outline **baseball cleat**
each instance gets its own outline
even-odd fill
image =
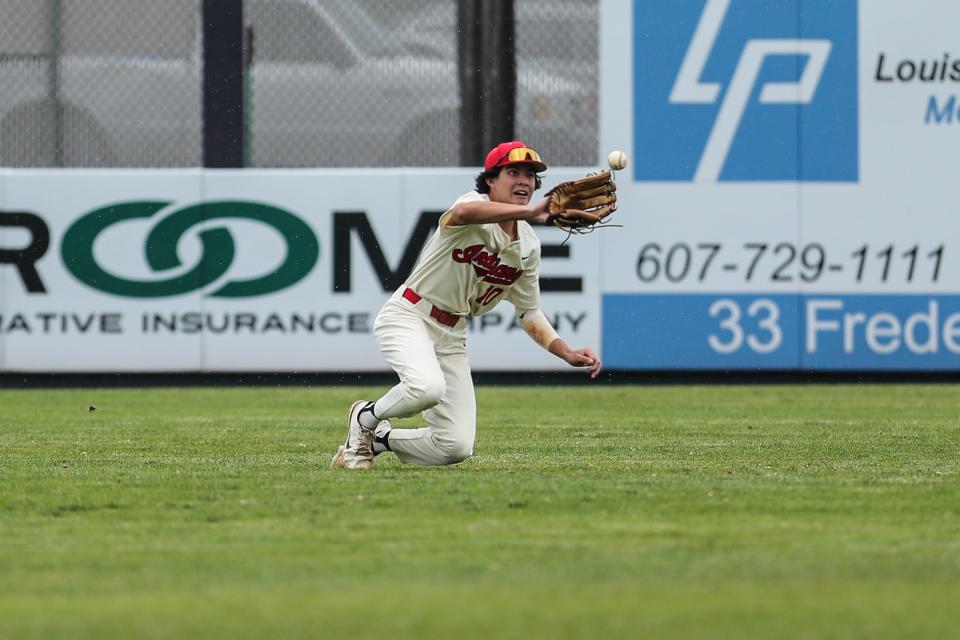
[[[344,461],[345,445],[340,445],[337,451],[331,460],[330,468],[344,468]]]
[[[331,468],[368,469],[374,464],[373,444],[374,436],[373,431],[363,428],[357,417],[360,411],[369,401],[360,400],[353,403],[348,412],[348,432],[344,444],[340,446],[331,461]]]

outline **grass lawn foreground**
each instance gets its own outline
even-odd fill
[[[960,630],[960,396],[957,385],[624,386],[599,384],[567,387],[478,387],[478,437],[474,458],[448,468],[413,468],[384,455],[370,472],[332,471],[327,462],[344,435],[346,410],[352,400],[381,393],[383,388],[305,387],[0,390],[0,638],[753,638],[946,638]],[[415,417],[397,425],[417,426]]]

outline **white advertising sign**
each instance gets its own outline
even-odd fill
[[[9,171],[0,174],[0,367],[5,371],[228,371],[337,372],[388,370],[371,331],[376,312],[413,266],[440,213],[459,195],[473,188],[475,170],[216,171]],[[542,275],[544,311],[573,346],[599,347],[599,243],[594,237],[561,246],[565,234],[553,229],[540,229],[544,248]],[[475,371],[566,369],[566,365],[540,348],[515,324],[512,305],[506,303],[470,323],[468,343]],[[550,171],[551,182],[578,176],[581,172]]]
[[[572,347],[599,347],[607,370],[960,370],[960,270],[954,172],[960,141],[960,3],[937,0],[639,0],[600,0],[600,157],[623,148],[631,163],[617,175],[620,227],[564,242],[562,231],[543,228],[543,308]],[[476,171],[464,169],[294,171],[0,171],[0,371],[386,371],[371,331],[376,312],[413,266],[439,212],[472,187]],[[471,362],[478,371],[567,369],[517,328],[509,303],[470,323]],[[584,169],[550,170],[545,187],[584,175]]]

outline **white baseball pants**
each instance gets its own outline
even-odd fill
[[[430,316],[431,303],[424,299],[414,304],[400,296],[398,291],[382,308],[375,321],[374,332],[384,357],[400,378],[400,382],[375,402],[374,414],[381,419],[410,416],[422,411],[427,427],[412,429],[392,429],[389,439],[390,448],[402,462],[426,465],[445,465],[459,462],[472,455],[476,429],[476,406],[475,393],[466,351],[466,322],[461,320],[455,328],[444,326]]]

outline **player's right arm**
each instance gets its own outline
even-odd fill
[[[546,216],[546,210],[548,201],[545,197],[536,202],[526,205],[521,205],[490,201],[473,201],[457,202],[444,216],[445,226],[456,226],[502,222],[514,220],[535,220]]]

